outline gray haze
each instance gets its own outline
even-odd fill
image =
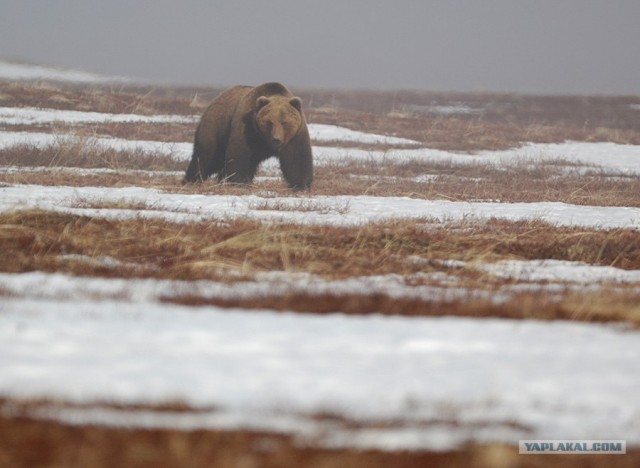
[[[636,0],[301,0],[208,0],[0,0],[0,58],[12,59],[180,84],[222,85],[280,80],[294,87],[409,89],[468,91],[510,91],[530,93],[574,93],[640,94],[640,1]]]

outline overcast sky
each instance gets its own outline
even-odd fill
[[[0,0],[0,57],[174,83],[212,85],[253,84],[276,79],[294,87],[416,89],[443,91],[500,91],[534,93],[591,93],[640,94],[640,0],[226,0]]]

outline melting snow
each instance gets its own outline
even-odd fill
[[[382,135],[379,135],[352,130],[332,125],[320,124],[309,124],[309,132],[312,140],[321,141],[338,141],[355,142],[367,144],[409,145],[420,145],[423,143],[408,139]]]
[[[34,208],[93,216],[120,218],[140,216],[159,217],[178,222],[211,219],[221,220],[242,217],[249,217],[268,221],[316,224],[355,225],[401,218],[408,219],[434,219],[444,223],[469,219],[541,220],[558,226],[580,226],[603,229],[618,228],[640,228],[640,208],[573,205],[559,202],[513,203],[485,202],[458,202],[446,200],[427,200],[402,197],[350,196],[315,196],[308,199],[312,204],[299,204],[305,197],[275,197],[265,198],[255,195],[238,196],[167,193],[158,190],[139,187],[82,187],[16,185],[0,187],[0,210],[5,211]],[[104,203],[141,204],[148,206],[148,210],[136,210],[99,208]],[[266,201],[279,209],[257,209]]]
[[[314,275],[273,272],[257,274],[253,280],[241,280],[231,283],[206,280],[191,281],[148,279],[81,277],[59,273],[29,272],[20,274],[0,273],[0,283],[5,291],[11,295],[42,299],[59,300],[71,299],[75,300],[114,299],[136,302],[159,302],[165,299],[194,296],[205,299],[246,299],[304,293],[320,295],[327,294],[343,295],[366,293],[444,303],[460,299],[492,298],[496,301],[505,300],[508,296],[487,291],[450,287],[411,285],[411,281],[426,282],[432,281],[439,282],[445,281],[449,278],[441,273],[420,274],[405,276],[395,274],[350,278],[343,280],[327,280]],[[76,257],[75,260],[99,263],[110,268],[117,265],[126,270],[130,265],[108,258]],[[233,277],[236,271],[227,271],[228,276]]]
[[[196,426],[221,424],[254,425],[279,430],[286,419],[291,430],[321,434],[323,426],[308,416],[326,412],[368,423],[403,420],[401,427],[361,432],[344,428],[324,442],[328,444],[363,445],[392,449],[407,448],[448,448],[467,440],[503,440],[511,443],[520,438],[577,439],[622,438],[631,443],[640,443],[640,374],[636,371],[640,342],[638,334],[616,327],[575,323],[446,318],[348,317],[340,315],[310,316],[263,311],[221,310],[214,307],[199,308],[104,301],[67,301],[57,302],[9,298],[0,303],[0,355],[4,356],[0,385],[1,394],[67,399],[79,402],[99,400],[126,403],[160,403],[178,398],[196,406],[220,408],[213,416],[191,422]],[[140,425],[154,424],[153,414],[138,419]],[[120,423],[137,424],[134,412]],[[174,419],[189,423],[189,414]],[[93,414],[93,422],[102,422],[100,414]],[[164,424],[161,415],[155,425]]]
[[[59,123],[73,124],[88,123],[120,123],[124,122],[137,123],[188,123],[197,122],[197,117],[193,116],[167,115],[114,114],[108,113],[67,110],[32,108],[0,107],[0,124],[13,125],[29,125]]]
[[[508,260],[487,264],[482,264],[479,268],[496,276],[516,279],[524,281],[543,281],[583,283],[604,282],[613,282],[617,283],[640,282],[640,270],[625,270],[609,266],[591,265],[580,262],[574,262],[548,259],[543,260]]]

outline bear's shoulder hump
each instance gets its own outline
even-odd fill
[[[280,95],[289,97],[293,95],[289,89],[281,83],[277,82],[268,82],[255,87],[255,94],[261,96],[265,96]]]

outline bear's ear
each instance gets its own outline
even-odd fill
[[[259,109],[263,107],[269,103],[270,101],[270,99],[268,97],[264,96],[260,96],[256,101],[256,105],[257,109]]]
[[[302,100],[298,97],[294,97],[290,99],[289,103],[295,108],[300,111],[302,107]]]

